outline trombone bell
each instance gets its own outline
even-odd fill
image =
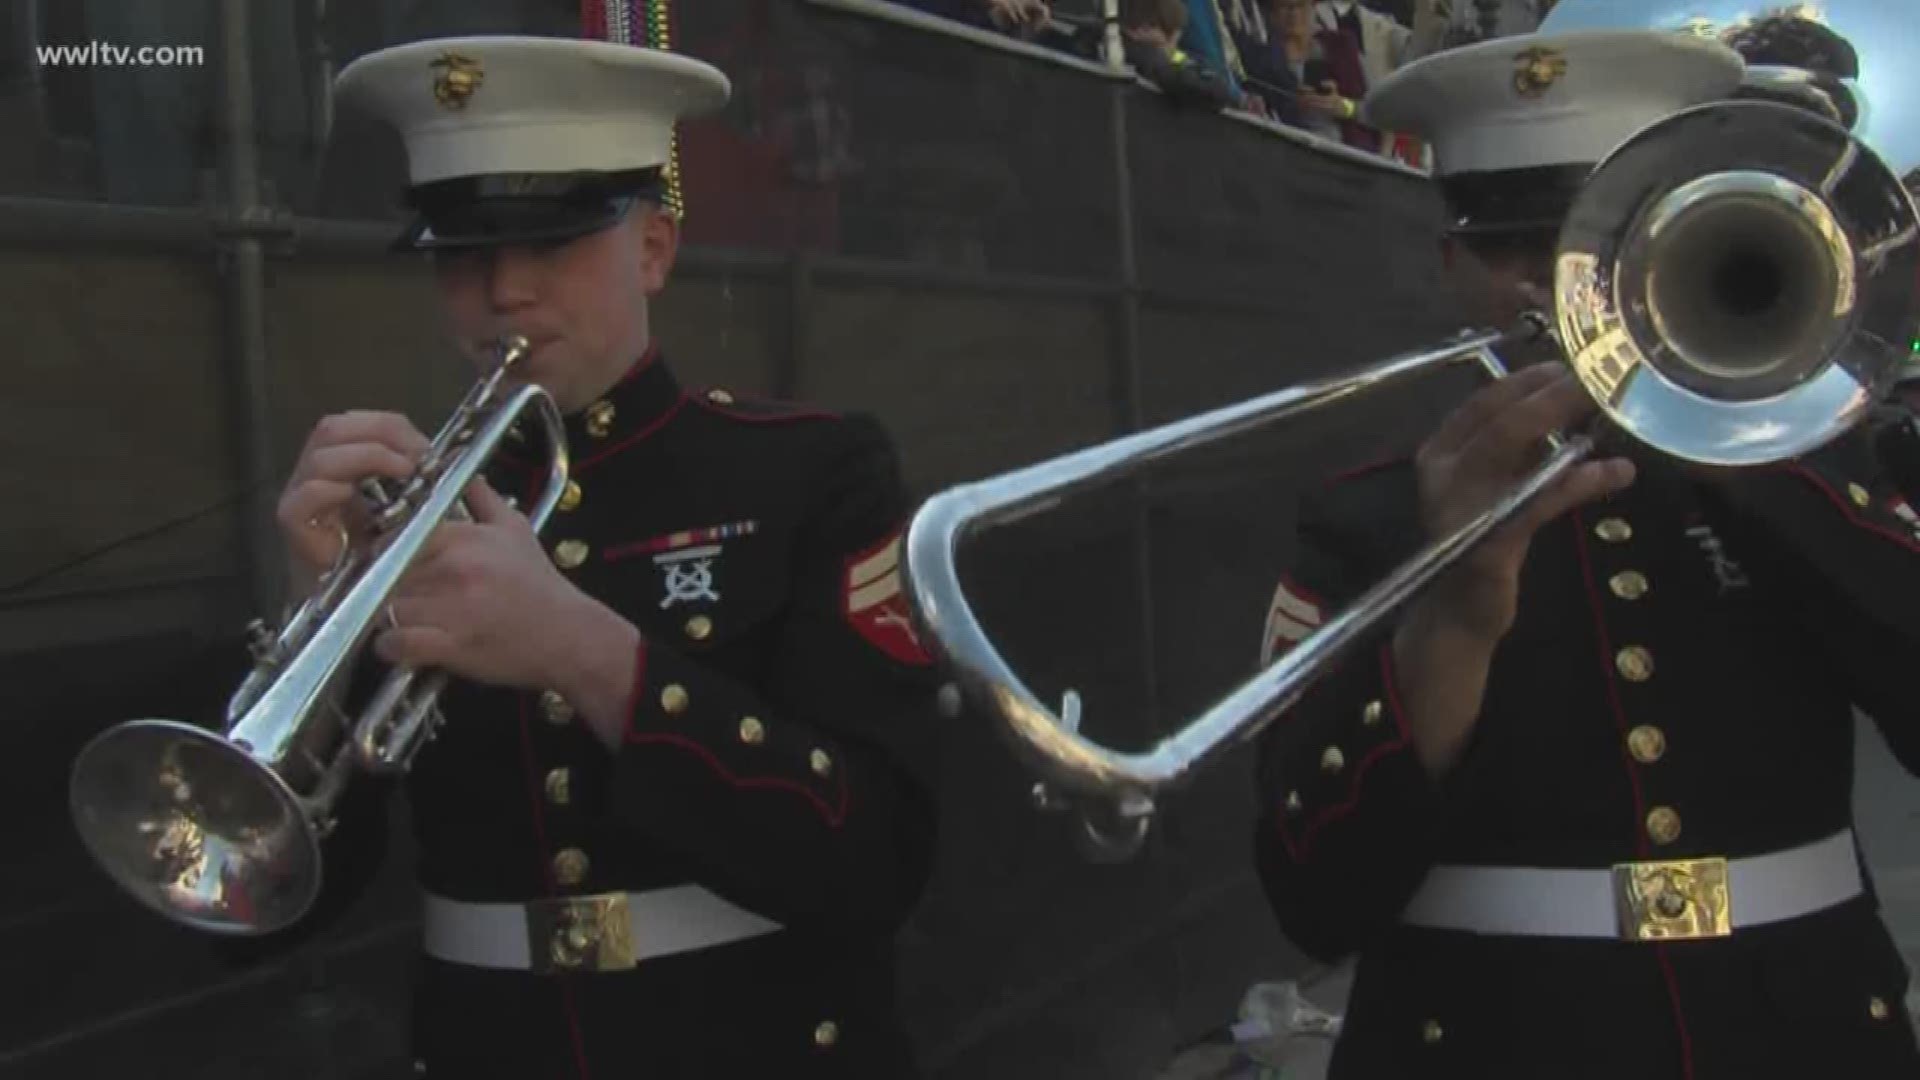
[[[1554,301],[1561,348],[1607,419],[1654,450],[1710,467],[1763,465],[1808,453],[1847,432],[1902,377],[1915,327],[1916,281],[1920,281],[1920,232],[1912,199],[1889,167],[1845,130],[1801,108],[1768,101],[1734,100],[1685,109],[1651,125],[1622,144],[1596,167],[1565,222],[1555,263]]]

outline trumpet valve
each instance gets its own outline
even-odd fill
[[[251,658],[257,663],[268,663],[276,651],[277,634],[268,627],[264,619],[256,618],[249,623],[246,629],[247,645]]]

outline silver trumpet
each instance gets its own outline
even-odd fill
[[[348,544],[306,600],[273,632],[258,621],[250,628],[255,665],[231,699],[222,732],[170,719],[138,719],[111,727],[86,744],[71,770],[70,809],[85,848],[116,884],[145,906],[181,924],[222,935],[266,934],[298,922],[320,893],[323,841],[335,825],[335,810],[355,773],[394,775],[405,771],[442,722],[436,703],[446,681],[446,672],[398,667],[388,673],[357,720],[346,716],[337,705],[372,637],[386,623],[389,600],[442,521],[469,517],[462,496],[524,414],[536,413],[552,452],[548,485],[528,517],[540,529],[563,494],[570,468],[563,420],[552,398],[536,384],[507,382],[529,344],[517,336],[499,343],[499,362],[473,387],[435,437],[411,479],[393,489],[371,480],[360,486],[375,504],[373,540],[364,546]]]
[[[1043,809],[1077,808],[1082,846],[1095,859],[1126,859],[1145,840],[1158,799],[1292,707],[1313,681],[1483,539],[1592,452],[1589,433],[1556,438],[1536,471],[1453,535],[1436,538],[1325,625],[1159,744],[1136,752],[1105,747],[1080,733],[1080,697],[1069,689],[1057,714],[1026,687],[983,632],[955,570],[959,545],[985,530],[1057,508],[1069,495],[1118,480],[1181,454],[1433,369],[1468,362],[1500,378],[1499,350],[1524,338],[1549,333],[1607,422],[1658,452],[1703,466],[1740,467],[1787,459],[1820,447],[1850,430],[1893,388],[1915,339],[1920,219],[1898,175],[1846,129],[1805,109],[1775,102],[1739,100],[1702,105],[1664,118],[1629,138],[1596,167],[1564,223],[1556,254],[1553,313],[1515,331],[1479,331],[1326,380],[1282,390],[940,493],[922,505],[908,528],[905,571],[914,619],[971,700],[996,719],[1019,757],[1042,778],[1034,793]]]

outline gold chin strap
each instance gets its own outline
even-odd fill
[[[663,51],[671,51],[672,42],[670,0],[647,0],[646,33],[648,46]],[[664,174],[666,207],[678,220],[685,221],[685,207],[680,172],[680,150],[677,126],[671,140],[670,159]]]
[[[628,0],[600,0],[603,10],[604,37],[611,42],[662,51],[671,51],[671,17],[670,0],[645,0],[638,26],[631,17]],[[678,220],[685,221],[685,207],[680,175],[679,139],[677,127],[670,140],[669,160],[662,171],[664,207]]]

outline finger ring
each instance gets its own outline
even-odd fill
[[[400,628],[393,605],[390,602],[385,608],[385,616],[389,627],[396,630]]]

